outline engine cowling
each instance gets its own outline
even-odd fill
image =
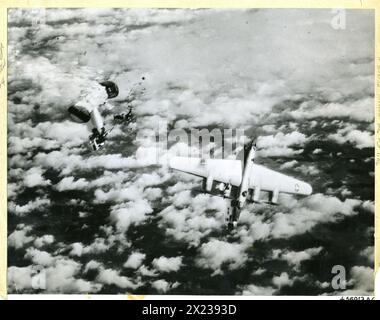
[[[206,191],[211,192],[212,190],[213,185],[213,181],[214,181],[212,176],[208,176],[210,177],[207,177],[206,184]]]
[[[259,202],[260,198],[261,189],[258,185],[257,187],[255,187],[253,195],[253,201],[255,202]]]
[[[214,181],[212,177],[206,177],[208,178],[203,178],[202,183],[202,190],[207,192],[211,192],[212,191],[213,183]]]
[[[276,188],[271,194],[270,202],[273,204],[278,204],[279,192],[278,188],[277,190]]]

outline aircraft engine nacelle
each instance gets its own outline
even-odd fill
[[[213,183],[214,182],[213,177],[210,176],[206,178],[203,178],[202,185],[202,189],[205,191],[210,192],[212,191]]]
[[[253,195],[253,201],[255,202],[259,202],[260,198],[260,196],[261,190],[259,186],[255,187]]]
[[[278,204],[279,192],[279,190],[277,189],[273,191],[270,196],[270,202],[273,204]]]
[[[91,118],[90,112],[84,107],[82,106],[75,105],[70,107],[69,106],[68,110],[71,120],[78,123],[87,123]]]

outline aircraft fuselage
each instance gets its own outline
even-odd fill
[[[240,209],[243,207],[246,201],[248,193],[250,176],[256,153],[256,147],[252,145],[247,156],[245,157],[245,161],[243,165],[243,169],[242,180],[239,190],[239,195],[238,204]]]
[[[246,201],[248,194],[251,172],[256,154],[256,148],[253,144],[248,150],[248,154],[244,155],[244,160],[242,164],[242,180],[235,197],[231,201],[231,207],[229,211],[229,216],[228,220],[229,224],[233,226],[237,224],[238,218],[239,220],[240,211],[243,207]]]

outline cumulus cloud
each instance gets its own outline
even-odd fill
[[[239,238],[247,245],[257,240],[262,240],[274,238],[281,238],[285,239],[297,235],[303,234],[313,229],[316,225],[324,223],[335,223],[339,222],[346,217],[351,217],[357,215],[359,211],[357,209],[362,205],[362,201],[355,199],[346,199],[342,201],[335,197],[321,194],[315,194],[303,199],[297,200],[292,197],[286,197],[282,198],[282,205],[272,210],[268,209],[265,205],[246,206],[248,207],[242,211],[240,218],[241,223],[246,224],[238,232]]]
[[[48,266],[52,265],[54,261],[54,258],[47,252],[32,248],[28,248],[26,251],[25,258],[30,259],[33,263],[37,265]]]
[[[148,219],[148,214],[152,213],[153,210],[150,205],[146,200],[140,199],[136,201],[131,201],[121,205],[116,205],[111,208],[110,219],[115,224],[117,229],[121,231],[127,231],[131,225],[138,225],[142,223]]]
[[[8,206],[9,207],[9,211],[13,213],[17,216],[24,216],[34,210],[40,209],[41,211],[47,208],[51,204],[51,200],[46,198],[37,198],[34,200],[32,200],[27,203],[23,205],[19,205],[14,203],[15,202],[10,202]]]
[[[260,148],[281,147],[283,146],[302,145],[307,141],[306,136],[299,132],[295,131],[289,134],[284,134],[280,132],[275,135],[267,136],[261,136],[258,138],[257,145]]]
[[[11,233],[8,237],[8,246],[18,249],[22,248],[26,244],[30,243],[31,242],[35,239],[33,236],[28,236],[27,234],[33,229],[30,227],[24,227],[20,230],[16,230]]]
[[[103,203],[108,201],[111,202],[116,202],[131,201],[140,197],[141,193],[141,191],[138,187],[134,186],[129,186],[131,187],[127,187],[114,189],[113,188],[106,192],[100,189],[95,190],[95,201],[99,203]]]
[[[152,262],[153,265],[158,271],[163,272],[175,272],[179,270],[182,265],[182,257],[171,257],[169,258],[162,256],[158,258],[155,258]]]
[[[264,296],[269,296],[273,295],[276,291],[276,289],[271,287],[267,287],[257,286],[253,284],[243,286],[241,294],[244,295]]]
[[[222,273],[222,265],[226,265],[230,270],[236,269],[244,265],[248,258],[247,254],[245,253],[245,249],[244,245],[236,243],[230,243],[215,239],[211,239],[209,242],[202,244],[199,250],[199,255],[196,259],[196,264],[203,268],[208,268],[213,270],[213,275],[220,274]]]
[[[145,265],[141,265],[138,269],[137,271],[138,273],[139,274],[146,277],[157,277],[159,275],[156,270],[152,269],[150,269],[146,266]]]
[[[101,263],[94,260],[90,260],[85,266],[84,271],[86,273],[91,270],[96,270],[104,267],[102,265]]]
[[[46,267],[41,269],[41,265],[36,266],[18,267],[12,266],[8,268],[8,289],[12,292],[17,292],[21,289],[31,292],[38,290],[42,290],[47,293],[95,293],[101,289],[101,285],[80,279],[76,278],[81,270],[81,265],[75,261],[59,257],[51,259],[46,255],[41,255],[41,251],[30,251],[31,257],[36,260],[33,262],[44,262]]]
[[[373,215],[375,212],[375,210],[374,201],[371,201],[367,200],[363,202],[362,207],[366,210],[372,213]]]
[[[303,200],[295,202],[294,205],[290,205],[291,212],[286,214],[282,212],[275,213],[273,217],[272,233],[273,237],[285,237],[306,232],[319,223],[326,222],[331,222],[338,221],[340,217],[356,215],[358,213],[354,209],[361,204],[361,200],[351,199],[347,199],[342,201],[335,197],[330,197],[319,194],[315,194]]]
[[[280,169],[288,169],[293,167],[298,164],[298,161],[296,160],[292,160],[287,162],[286,162],[280,166]]]
[[[305,102],[301,105],[299,109],[290,112],[290,115],[296,119],[303,119],[326,118],[330,119],[343,118],[348,118],[352,120],[363,121],[368,122],[372,122],[374,117],[373,106],[374,101],[373,98],[364,98],[356,101],[343,104],[337,103],[331,103],[321,104],[318,102]]]
[[[86,281],[76,277],[80,276],[81,265],[73,260],[61,259],[56,259],[54,266],[50,267],[46,269],[46,277],[47,292],[68,293],[85,293],[96,292],[101,289],[101,285]]]
[[[19,292],[23,292],[24,290],[31,289],[32,287],[32,278],[37,272],[31,268],[29,267],[20,267],[12,266],[8,268],[7,274],[8,280],[7,278],[8,289],[12,292],[18,293]]]
[[[374,250],[374,246],[368,246],[367,248],[363,249],[360,253],[361,256],[365,257],[368,261],[369,263],[373,264],[374,262],[374,255],[375,251]]]
[[[165,293],[171,289],[173,289],[179,286],[179,283],[177,282],[171,283],[163,279],[159,279],[152,282],[152,287],[158,291],[160,293]]]
[[[214,230],[218,230],[224,225],[224,214],[226,210],[226,202],[221,197],[215,197],[205,194],[199,194],[192,198],[190,189],[193,184],[188,184],[188,188],[179,192],[178,186],[182,186],[182,182],[172,187],[169,191],[171,195],[165,200],[173,204],[168,206],[158,214],[162,217],[160,224],[165,230],[166,234],[172,236],[179,241],[186,241],[191,246],[198,246],[201,240]],[[213,212],[213,215],[207,214],[207,212]]]
[[[58,144],[54,141],[37,137],[30,138],[30,137],[21,138],[17,136],[11,136],[8,140],[9,145],[8,150],[8,154],[11,155],[27,152],[34,149],[39,149],[50,150],[58,147]]]
[[[35,247],[40,248],[46,245],[50,245],[50,244],[54,243],[54,236],[52,235],[45,235],[43,236],[38,238],[34,240],[34,243],[33,243]]]
[[[294,279],[290,279],[290,278],[288,274],[289,273],[283,272],[278,276],[274,276],[272,280],[272,282],[276,287],[280,288],[284,286],[289,286],[293,285],[294,281]]]
[[[81,243],[73,243],[72,246],[72,248],[70,252],[69,251],[69,255],[74,256],[78,256],[80,257],[82,255],[84,247],[83,246]]]
[[[327,137],[334,141],[340,144],[349,143],[353,144],[356,148],[360,149],[367,148],[373,148],[374,146],[374,135],[367,131],[362,131],[354,129],[355,130],[351,130],[348,128],[346,129],[338,130],[338,132],[333,134],[331,134]]]
[[[323,248],[322,247],[319,247],[315,248],[309,248],[303,251],[290,251],[286,250],[282,252],[282,251],[277,249],[273,251],[273,258],[275,259],[279,259],[287,261],[289,265],[294,266],[296,270],[299,270],[301,263],[306,260],[309,260],[320,253],[321,252]]]
[[[298,171],[302,173],[303,175],[308,176],[315,176],[319,174],[320,174],[320,170],[314,165],[301,165],[296,168],[295,171]]]
[[[114,285],[121,288],[126,289],[135,289],[140,286],[139,285],[132,282],[128,277],[122,276],[121,276],[117,270],[109,269],[104,269],[99,272],[99,274],[96,280],[101,283],[109,285]]]
[[[158,280],[157,280],[152,283],[152,287],[156,289],[156,290],[160,292],[164,292],[164,293],[169,290],[170,286],[170,284],[166,281],[162,279]]]
[[[66,177],[62,179],[59,183],[55,185],[55,187],[58,191],[75,190],[82,190],[87,188],[89,184],[87,180],[83,178],[80,178],[76,180],[75,179],[74,177],[70,176],[71,177]]]
[[[141,266],[146,256],[146,254],[138,252],[133,252],[128,258],[126,262],[125,262],[123,266],[127,268],[137,269],[138,268]]]
[[[90,254],[100,254],[105,252],[111,248],[115,243],[117,237],[112,235],[112,236],[108,237],[107,239],[98,237],[89,245],[86,246],[79,242],[76,242],[70,245],[71,249],[69,252],[70,257],[71,256],[75,256],[80,257],[83,255]]]
[[[260,136],[257,140],[257,145],[260,149],[258,154],[263,157],[290,157],[302,153],[303,149],[300,149],[304,144],[307,140],[306,136],[304,134],[297,131],[292,131],[294,132],[288,134],[284,134],[280,132],[275,135],[267,136]]]
[[[24,178],[24,182],[25,186],[30,188],[38,186],[46,186],[50,184],[50,180],[47,180],[42,176],[43,172],[41,168],[39,167],[33,167],[28,170],[25,174]]]

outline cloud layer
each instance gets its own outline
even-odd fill
[[[331,27],[332,13],[328,10],[257,10],[49,9],[11,9],[9,13],[8,144],[9,253],[8,286],[11,293],[86,293],[219,294],[277,295],[284,294],[371,294],[374,198],[373,189],[374,89],[373,85],[374,13],[364,10],[346,10],[347,29],[337,31]],[[166,157],[192,149],[184,142],[170,142],[167,149],[146,133],[157,128],[164,121],[172,128],[187,130],[195,128],[244,130],[244,137],[257,137],[259,163],[312,183],[315,194],[303,199],[281,195],[279,205],[249,204],[243,209],[237,229],[230,233],[225,228],[226,203],[224,199],[199,192],[200,179],[171,172],[165,164]],[[118,84],[121,94],[110,102],[115,108],[103,112],[107,126],[115,126],[104,149],[97,153],[92,152],[87,142],[90,133],[86,125],[71,122],[66,111],[95,81],[110,79]],[[339,292],[331,287],[331,267],[340,264],[347,268],[347,289]],[[137,122],[129,126],[112,123],[113,112],[125,111],[128,105],[133,105]],[[144,76],[144,90],[137,91],[132,102],[127,100],[131,87]]]

